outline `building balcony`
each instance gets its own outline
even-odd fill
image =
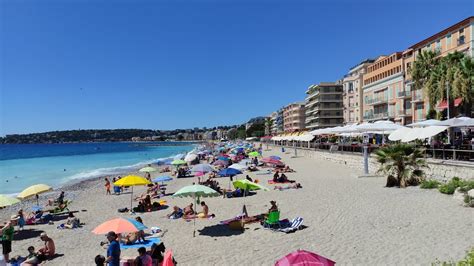
[[[412,114],[412,109],[407,109],[405,110],[400,110],[398,111],[398,115],[402,117],[405,116],[411,116]]]
[[[368,121],[374,120],[378,120],[394,118],[396,116],[392,113],[386,112],[383,112],[379,113],[370,113],[366,115],[363,116],[364,121],[365,120],[370,120]]]
[[[402,99],[406,98],[410,98],[412,97],[411,95],[411,91],[401,91],[397,93],[397,98]]]
[[[421,92],[417,92],[413,95],[412,100],[411,102],[414,103],[419,102],[423,102],[424,100],[423,94]]]
[[[366,101],[366,104],[369,105],[385,104],[388,103],[388,98],[381,97],[379,98],[371,98]]]
[[[318,97],[320,98],[316,98],[315,101],[316,102],[342,102],[343,100],[342,98],[336,99],[338,98],[326,98]]]

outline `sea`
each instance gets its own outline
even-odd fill
[[[156,143],[119,142],[104,143],[79,143],[57,144],[0,144],[0,194],[14,195],[31,185],[42,183],[57,188],[64,184],[104,176],[112,176],[134,171],[150,163],[156,162],[160,159],[169,158],[179,154],[185,154],[197,146],[193,143],[176,143],[170,142]]]

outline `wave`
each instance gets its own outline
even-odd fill
[[[76,181],[80,181],[90,179],[107,176],[123,174],[129,172],[137,171],[138,169],[143,167],[149,164],[156,163],[156,162],[173,158],[173,155],[168,157],[163,157],[145,161],[141,162],[131,165],[114,167],[106,168],[99,168],[94,170],[81,172],[70,176],[65,178],[66,182]]]

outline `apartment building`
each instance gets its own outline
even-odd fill
[[[283,132],[284,132],[283,119],[283,108],[281,108],[279,109],[273,113],[272,114],[272,122],[273,120],[272,127],[272,131],[271,129],[272,135],[274,135],[279,134]]]
[[[305,106],[304,102],[296,102],[288,105],[283,108],[283,120],[284,132],[293,132],[300,131],[305,129]]]
[[[363,76],[367,71],[367,67],[375,61],[372,59],[366,59],[354,67],[350,68],[349,73],[345,75],[342,81],[343,87],[343,105],[344,107],[343,112],[344,124],[348,125],[356,123],[363,121],[363,92],[362,88],[363,84]]]
[[[445,56],[456,51],[464,53],[474,58],[474,16],[471,16],[409,47],[403,54],[404,63],[404,67],[406,71],[405,82],[405,92],[410,94],[413,109],[412,120],[415,122],[427,119],[426,118],[427,112],[430,109],[426,95],[424,95],[422,89],[412,90],[412,82],[410,74],[410,67],[422,51],[429,50],[439,53],[439,56]],[[447,104],[439,103],[434,109],[442,110],[447,108]],[[459,104],[460,100],[455,100],[455,105]]]
[[[312,130],[320,128],[339,126],[343,124],[343,85],[332,82],[322,82],[317,85],[311,85],[306,92],[305,106],[306,110],[305,115],[306,115],[305,124],[307,129]]]

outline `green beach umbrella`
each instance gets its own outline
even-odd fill
[[[256,157],[261,156],[260,153],[259,153],[255,151],[251,152],[247,155],[251,157]]]
[[[171,162],[172,165],[176,165],[177,166],[181,165],[186,164],[186,161],[182,160],[175,160]]]
[[[233,182],[233,185],[235,188],[239,188],[245,190],[261,190],[268,191],[269,189],[256,183],[250,181],[246,179],[241,179]]]
[[[193,198],[196,206],[197,202],[200,197],[216,197],[221,195],[216,191],[206,186],[200,185],[191,185],[182,188],[172,195],[172,197],[178,197],[182,198],[189,197]],[[196,219],[193,219],[193,237],[195,237],[195,223]]]
[[[4,195],[0,195],[0,208],[1,208],[16,204],[20,202],[21,201],[15,198]]]
[[[148,166],[148,167],[141,168],[139,171],[140,172],[153,172],[158,170],[156,169]]]

